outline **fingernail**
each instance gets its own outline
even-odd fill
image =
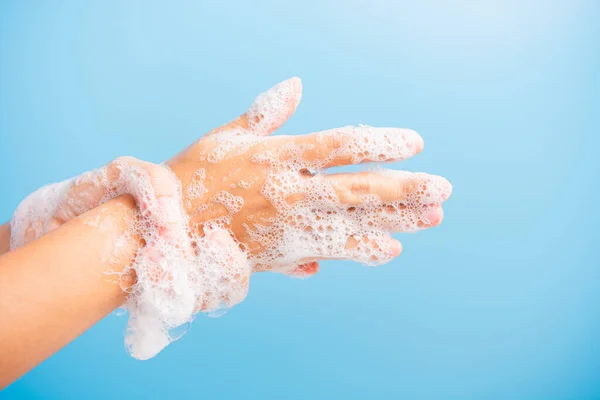
[[[427,210],[426,215],[425,215],[430,225],[433,226],[437,225],[441,222],[443,215],[443,210],[439,207],[432,207]]]
[[[430,180],[433,184],[442,201],[444,201],[448,199],[452,193],[453,187],[447,179],[443,177],[434,175],[430,175]]]
[[[424,141],[422,137],[415,131],[409,129],[405,129],[404,132],[405,137],[409,146],[414,152],[416,154],[420,153],[423,150],[424,146]]]
[[[292,94],[296,100],[297,104],[302,94],[302,84],[300,78],[296,77],[293,77],[289,79],[289,80],[292,90]]]
[[[388,238],[387,241],[386,239],[387,243],[388,250],[394,258],[401,254],[402,248],[402,246],[400,242],[392,238]]]
[[[301,81],[298,77],[294,77],[290,78],[280,82],[271,88],[268,92],[280,92],[286,90],[290,90],[295,92],[302,88]]]

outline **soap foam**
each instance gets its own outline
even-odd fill
[[[323,170],[338,163],[380,162],[402,160],[419,152],[423,141],[414,131],[394,128],[346,127],[301,137],[289,137],[284,144],[273,146],[274,140],[282,144],[285,138],[265,136],[275,127],[279,126],[291,115],[299,101],[301,84],[295,77],[258,96],[246,115],[248,126],[237,126],[213,132],[205,138],[212,146],[198,156],[199,162],[206,162],[183,188],[173,174],[164,166],[156,167],[172,186],[167,196],[157,196],[149,168],[127,159],[75,179],[42,188],[23,201],[15,213],[12,223],[11,248],[17,247],[42,235],[59,224],[121,194],[132,194],[140,210],[127,234],[139,236],[146,243],[122,274],[135,274],[137,281],[131,289],[125,306],[130,314],[126,344],[132,356],[141,359],[150,358],[179,337],[200,310],[215,315],[243,300],[247,293],[250,271],[268,270],[297,276],[298,266],[320,259],[349,259],[372,265],[384,263],[397,255],[390,247],[390,231],[412,232],[436,224],[441,214],[441,204],[451,194],[451,185],[443,178],[427,174],[380,170],[376,170],[366,179],[357,179],[350,185]],[[245,213],[244,192],[258,188],[270,211],[267,218]],[[230,170],[226,176],[211,176],[211,164],[250,159],[255,164],[252,171]],[[211,207],[223,207],[225,214],[206,221],[192,223],[184,211],[182,193],[188,210],[196,214]],[[393,181],[400,194],[392,200],[381,198],[374,194],[376,177]],[[234,221],[246,230],[247,241],[232,242]],[[237,246],[247,250],[248,262]],[[110,177],[114,169],[118,170],[117,178]]]
[[[441,217],[441,203],[451,194],[451,186],[444,178],[427,174],[380,170],[374,170],[373,174],[392,182],[404,192],[393,201],[382,199],[373,193],[375,189],[367,183],[362,195],[356,195],[353,204],[348,204],[348,199],[340,195],[346,188],[323,173],[325,169],[338,163],[385,162],[403,160],[421,151],[424,142],[417,133],[408,129],[349,126],[322,132],[302,137],[288,137],[284,145],[270,145],[276,140],[283,144],[283,136],[267,137],[268,128],[280,125],[291,99],[298,99],[298,81],[293,79],[282,83],[257,98],[247,114],[251,126],[247,129],[238,126],[222,131],[216,131],[210,138],[216,145],[200,158],[212,163],[228,163],[234,166],[237,159],[249,159],[257,165],[255,174],[266,173],[259,191],[273,209],[269,216],[256,220],[252,214],[241,216],[243,208],[230,209],[227,216],[205,221],[198,225],[230,229],[233,221],[245,227],[249,239],[240,245],[247,248],[247,242],[253,242],[252,247],[261,250],[249,252],[249,260],[254,271],[269,270],[293,275],[299,265],[319,259],[351,259],[367,265],[375,265],[387,262],[398,254],[390,250],[390,231],[412,232],[435,225]],[[250,188],[251,184],[243,180],[238,180],[239,188]],[[221,189],[216,197],[223,198],[225,193]]]
[[[65,221],[123,194],[132,194],[139,209],[124,236],[117,239],[113,253],[105,258],[110,263],[129,238],[140,238],[147,244],[138,250],[133,261],[119,275],[136,277],[136,283],[128,289],[128,297],[124,308],[129,311],[129,320],[125,342],[131,356],[140,359],[150,359],[167,345],[181,336],[181,328],[175,337],[173,331],[190,323],[199,311],[214,313],[239,303],[246,295],[250,270],[245,258],[226,232],[209,231],[204,238],[189,229],[187,215],[183,212],[180,183],[167,167],[143,163],[131,158],[121,158],[100,169],[83,174],[79,177],[41,188],[26,198],[15,211],[11,224],[11,250],[41,236]],[[159,200],[152,177],[169,182],[170,192]],[[223,194],[219,197],[231,207],[240,207],[239,201]],[[99,228],[100,219],[88,217],[83,223]],[[198,188],[195,193],[201,196],[203,192]]]

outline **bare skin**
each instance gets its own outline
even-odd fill
[[[331,203],[317,204],[325,210],[360,207],[366,195],[374,195],[384,203],[380,222],[386,222],[385,212],[410,213],[414,209],[403,207],[403,202],[417,195],[420,186],[431,182],[424,176],[396,177],[375,173],[316,175],[310,171],[351,163],[400,160],[418,153],[423,149],[423,141],[418,135],[397,130],[377,131],[345,128],[297,137],[268,136],[281,126],[298,106],[301,87],[299,80],[291,80],[286,83],[299,92],[267,119],[256,107],[228,124],[214,130],[166,163],[182,183],[184,204],[193,228],[201,232],[217,221],[223,221],[239,245],[252,257],[258,257],[271,250],[251,235],[247,227],[258,221],[269,230],[269,220],[275,226],[283,211],[266,199],[261,189],[275,176],[290,177],[299,189],[285,200],[291,206],[304,204],[313,182],[327,181],[335,192],[335,197],[327,200]],[[134,214],[135,202],[131,196],[121,196],[99,207],[100,195],[90,197],[98,188],[75,184],[69,192],[69,199],[92,199],[85,207],[76,210],[64,209],[55,218],[51,232],[0,257],[0,308],[3,321],[0,325],[0,386],[5,386],[66,344],[124,302],[126,297],[121,287],[106,276],[105,271],[122,271],[142,244],[134,239],[116,262],[107,263],[101,256],[114,248],[115,237],[121,234]],[[356,154],[343,151],[347,143],[362,135],[380,134],[391,135],[393,142],[395,133],[404,152],[385,154],[368,154],[361,150]],[[280,269],[287,274],[305,276],[317,273],[320,259],[340,258],[337,253],[323,252],[292,260],[287,259],[276,265],[254,263],[254,272]],[[389,232],[423,229],[438,225],[442,219],[441,202],[449,196],[450,190],[444,186],[444,193],[423,206],[427,211],[417,213],[428,217],[411,219],[413,225],[390,226]],[[390,237],[359,237],[349,234],[340,245],[342,249],[371,242],[374,249],[384,248],[387,260],[400,254],[401,244]],[[227,148],[223,155],[228,162],[210,162],[210,157],[221,144],[220,135],[232,131],[238,136],[246,135],[260,139],[241,147]],[[298,168],[275,170],[270,164],[257,162],[255,157],[273,153],[279,159],[298,158]],[[228,210],[216,199],[222,190],[243,198],[243,207],[228,218]],[[204,195],[200,197],[188,196],[188,190],[200,168],[216,179],[204,181]],[[98,229],[85,224],[85,219],[97,217],[114,220],[106,229]],[[7,224],[0,227],[0,254],[8,250],[10,230]],[[291,154],[288,150],[290,145],[306,145],[300,153]],[[243,187],[239,181],[252,182]],[[148,166],[147,170],[152,177],[152,168]]]
[[[35,241],[0,256],[0,388],[6,386],[74,339],[105,316],[125,302],[126,292],[104,273],[112,269],[122,270],[129,262],[139,244],[132,241],[111,266],[104,261],[103,255],[114,243],[134,216],[135,203],[131,197],[125,196],[114,200],[75,219]],[[83,223],[86,217],[108,218],[113,223],[105,224],[106,229],[97,229]]]

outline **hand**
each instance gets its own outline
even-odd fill
[[[20,203],[11,220],[11,249],[20,247],[59,227],[67,221],[79,216],[113,198],[123,194],[131,194],[142,212],[165,232],[183,217],[169,206],[180,197],[179,182],[169,169],[162,166],[139,160],[132,157],[121,157],[98,169],[84,173],[77,177],[40,188]]]
[[[248,293],[250,270],[245,255],[227,232],[215,230],[196,238],[187,228],[188,219],[181,206],[181,193],[179,181],[168,168],[128,157],[122,157],[97,170],[87,172],[74,179],[44,187],[27,197],[18,207],[11,222],[12,229],[11,248],[20,247],[111,199],[124,194],[132,195],[138,207],[137,217],[116,246],[117,251],[131,241],[131,237],[137,235],[143,243],[131,265],[118,274],[121,287],[130,294],[126,306],[130,313],[126,343],[131,355],[140,359],[151,358],[176,338],[170,330],[190,322],[198,311],[213,311],[223,308],[230,308],[244,299]],[[104,220],[98,213],[94,218],[88,217],[82,222],[100,229],[111,220]],[[106,254],[108,265],[114,258],[119,264],[119,254]],[[192,249],[190,237],[192,237],[196,246]]]
[[[423,140],[415,131],[397,128],[347,127],[301,136],[268,136],[280,127],[294,112],[300,101],[302,87],[299,78],[292,78],[261,94],[247,112],[232,122],[214,130],[167,163],[182,182],[185,207],[194,233],[216,228],[228,229],[248,254],[254,272],[268,270],[302,276],[316,274],[320,259],[347,259],[369,264],[385,263],[400,253],[402,245],[390,236],[389,232],[410,232],[435,226],[441,222],[443,214],[441,204],[451,195],[451,185],[443,178],[427,174],[383,170],[348,174],[322,174],[323,170],[329,167],[367,162],[382,162],[403,160],[423,150]]]

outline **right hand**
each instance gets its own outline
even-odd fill
[[[169,166],[182,182],[186,211],[190,216],[193,231],[200,232],[217,227],[227,229],[248,253],[254,271],[272,271],[303,276],[314,274],[318,269],[317,261],[325,259],[347,259],[369,264],[381,264],[400,254],[401,244],[390,236],[389,232],[409,232],[432,227],[440,223],[443,215],[441,205],[451,194],[451,185],[443,178],[422,173],[387,171],[335,174],[322,174],[322,169],[349,164],[403,160],[420,152],[424,142],[416,132],[398,128],[346,127],[300,136],[268,136],[284,124],[299,104],[302,86],[297,77],[279,84],[259,96],[247,112],[235,120],[212,131],[168,162]]]

